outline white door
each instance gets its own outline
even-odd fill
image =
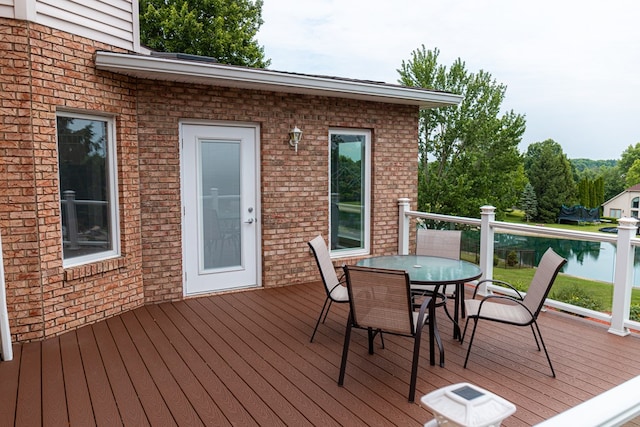
[[[258,285],[259,233],[257,195],[258,166],[256,160],[258,127],[252,126],[220,126],[196,124],[183,124],[181,128],[182,142],[183,257],[185,295],[189,295]]]

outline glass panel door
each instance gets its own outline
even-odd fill
[[[198,234],[203,237],[200,241],[200,270],[204,270],[238,266],[242,265],[241,254],[241,241],[240,189],[241,182],[240,175],[240,143],[236,141],[224,141],[202,140],[200,144],[200,189],[199,208],[200,226],[202,231]]]
[[[256,163],[258,127],[238,126],[186,125],[182,127],[183,142],[182,155],[183,246],[184,290],[187,295],[259,285],[260,231],[257,180],[259,168]]]

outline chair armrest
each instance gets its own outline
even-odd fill
[[[435,314],[435,309],[431,303],[432,299],[431,297],[425,298],[420,307],[416,328],[416,334],[420,333],[424,325],[425,321],[424,317],[427,310],[429,310],[430,322],[433,322],[433,317]]]
[[[493,279],[484,279],[477,283],[473,294],[473,298],[477,297],[476,296],[477,291],[480,286],[479,285],[483,283],[494,283],[502,285],[504,285],[512,290],[517,294],[519,299],[522,300],[524,299],[522,295],[514,286],[507,282],[501,280]]]
[[[346,268],[346,264],[344,264],[341,266],[342,272],[338,277],[339,284],[346,284],[346,274],[345,270]]]
[[[504,300],[514,304],[519,305],[525,309],[533,320],[534,316],[532,312],[526,307],[522,301],[516,298],[510,296],[502,295],[488,295],[483,297],[479,304],[478,309],[477,316],[480,317],[483,304],[489,300]]]

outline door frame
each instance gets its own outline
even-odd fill
[[[254,133],[255,181],[254,183],[255,197],[255,204],[256,220],[254,224],[256,236],[255,253],[256,272],[255,285],[243,287],[224,289],[217,291],[214,290],[209,293],[234,291],[236,289],[244,289],[262,287],[262,253],[261,204],[261,154],[260,124],[251,122],[239,122],[213,121],[193,119],[179,120],[179,140],[180,182],[180,202],[181,218],[182,286],[183,297],[189,297],[201,295],[205,295],[208,293],[196,293],[188,294],[187,291],[186,281],[187,281],[185,240],[186,229],[185,225],[186,215],[185,197],[184,154],[184,127],[192,125],[197,126],[226,127],[236,127],[249,128],[253,129]]]

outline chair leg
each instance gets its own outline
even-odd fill
[[[385,347],[384,345],[383,332],[379,329],[375,331],[374,332],[372,328],[368,328],[368,336],[369,354],[374,354],[374,346],[375,336],[379,334],[380,336],[381,344],[381,348],[384,349]]]
[[[368,328],[367,330],[368,340],[368,352],[370,355],[374,354],[373,342],[375,337],[375,334],[372,328]]]
[[[330,309],[333,302],[333,300],[331,299],[329,299],[329,304],[326,311],[323,319],[322,322],[324,324],[328,315]]]
[[[551,370],[552,371],[552,375],[555,379],[556,376],[551,360],[545,345],[539,328],[537,324],[538,323],[534,321],[535,326],[541,342],[548,362]]]
[[[474,338],[478,322],[478,318],[473,317],[474,323],[474,325],[470,339],[468,348],[467,353],[465,358],[464,367],[465,368],[467,367],[468,357],[469,359],[470,352]],[[468,324],[469,319],[468,317],[467,322]],[[465,327],[465,333],[466,331],[466,325]]]
[[[420,347],[421,341],[421,330],[416,335],[414,341],[414,347],[413,354],[411,375],[410,382],[410,386],[408,400],[411,403],[413,403],[415,399],[415,391],[417,379],[417,374],[419,358]]]
[[[352,327],[352,317],[350,312],[349,314],[347,324],[345,332],[345,336],[343,348],[343,352],[341,362],[340,372],[339,374],[338,385],[341,386],[343,385],[347,359],[350,340],[351,331]]]
[[[314,337],[317,330],[320,322],[323,316],[323,314],[327,305],[327,302],[333,302],[327,297],[324,302],[323,306],[316,323],[314,330],[310,339],[310,342],[313,342]],[[328,308],[327,309],[327,314],[330,307],[330,303]],[[326,315],[325,313],[325,317],[326,319]]]
[[[460,344],[463,344],[464,338],[466,335],[466,333],[468,325],[470,318],[467,318],[465,323],[465,327],[460,338]]]
[[[541,349],[536,333],[534,328],[533,324],[530,324],[531,328],[537,347],[538,351],[542,350]],[[537,328],[537,325],[536,326]]]

